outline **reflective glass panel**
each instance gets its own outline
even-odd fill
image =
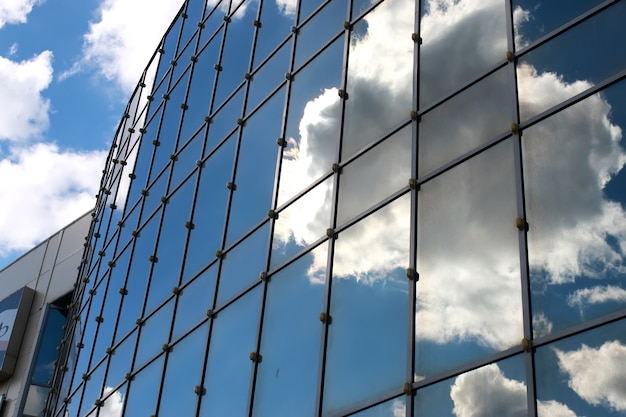
[[[519,268],[518,231],[514,223],[517,215],[512,140],[508,140],[492,148],[422,185],[418,194],[417,253],[419,280],[416,293],[416,377],[424,377],[458,366],[479,357],[517,345],[523,336],[521,282]]]
[[[452,2],[435,0],[422,0],[421,33],[422,43],[420,61],[420,108],[449,94],[475,78],[500,61],[504,60],[507,47],[504,0],[461,0]]]
[[[280,83],[285,81],[285,75],[289,69],[289,61],[291,50],[291,44],[287,43],[267,62],[258,70],[254,74],[250,82],[248,97],[247,112],[251,111],[272,91],[277,88]],[[280,129],[280,122],[278,125]]]
[[[215,253],[221,246],[229,191],[226,186],[232,175],[232,169],[236,139],[232,137],[223,145],[204,163],[204,167],[200,170],[200,176],[193,218],[194,229],[190,233],[188,250],[186,256],[183,277],[183,281],[187,280],[210,262],[215,259]]]
[[[626,124],[625,109],[626,83],[622,82],[567,109],[525,130],[522,138],[527,220],[529,224],[528,241],[529,261],[534,319],[533,327],[535,338],[555,331],[626,307],[626,286],[624,282],[626,235],[626,202],[623,166],[626,156],[623,145],[622,130]]]
[[[451,99],[422,116],[419,125],[419,175],[422,176],[491,139],[497,134],[509,130],[509,122],[511,115],[508,76],[508,69],[505,67]]]
[[[309,244],[324,236],[330,224],[331,203],[334,177],[330,178],[315,187],[279,213],[279,217],[275,222],[271,258],[271,268],[275,267],[286,261]]]
[[[164,206],[163,222],[161,227],[158,245],[156,250],[157,262],[154,262],[145,311],[150,312],[172,293],[172,288],[178,285],[181,269],[182,258],[189,229],[185,223],[190,216],[192,201],[196,183],[193,176],[169,197],[169,203]]]
[[[326,358],[323,409],[325,413],[334,413],[345,410],[371,398],[394,392],[406,380],[407,324],[408,289],[409,281],[405,272],[409,259],[410,195],[407,194],[374,213],[350,228],[340,233],[335,244],[330,312],[331,322],[328,329],[327,354]],[[309,269],[310,273],[316,273],[316,265]]]
[[[215,287],[217,264],[203,272],[188,285],[179,293],[173,332],[172,340],[177,340],[180,336],[202,320],[206,318],[206,312],[212,307],[213,303]]]
[[[103,380],[106,363],[101,363],[94,371],[89,374],[89,376],[85,375],[83,379],[85,379],[85,386],[79,415],[85,415],[90,410],[95,407],[95,401],[100,398],[103,386]]]
[[[282,116],[284,104],[284,90],[280,90],[245,122],[245,126],[239,143],[237,169],[235,177],[236,190],[233,194],[231,202],[228,229],[227,245],[231,244],[254,226],[267,217],[268,210],[272,207],[274,186],[275,169],[279,148],[276,141],[280,134]]]
[[[236,87],[244,81],[244,74],[249,71],[251,49],[254,32],[255,27],[251,24],[250,20],[254,19],[253,7],[244,4],[237,11],[225,28],[226,34],[225,43],[222,52],[220,63],[222,70],[219,74],[215,98],[215,104],[219,105],[233,92]]]
[[[283,151],[283,157],[278,199],[278,204],[281,205],[295,195],[323,173],[329,171],[336,159],[340,123],[341,107],[337,89],[341,84],[341,62],[343,54],[343,43],[341,39],[334,43],[312,62],[295,76],[291,92],[285,138],[288,144]]]
[[[174,301],[171,300],[148,318],[144,320],[144,322],[140,327],[139,341],[137,349],[133,368],[136,369],[142,366],[152,357],[162,351],[162,345],[168,342],[173,311]]]
[[[260,21],[262,25],[258,31],[256,43],[254,62],[255,67],[267,57],[271,51],[275,49],[281,41],[282,41],[291,33],[289,28],[295,24],[295,17],[297,1],[269,1],[263,3]],[[286,49],[291,49],[288,41]],[[284,73],[288,68],[284,68]]]
[[[357,417],[406,417],[406,402],[405,398],[401,397],[390,400],[378,405],[352,415],[352,416]]]
[[[515,41],[516,49],[522,48],[528,45],[551,32],[567,22],[603,2],[603,0],[569,0],[566,7],[556,2],[544,2],[537,0],[513,0],[515,35]]]
[[[219,284],[218,297],[218,306],[248,287],[251,284],[258,280],[261,272],[265,271],[268,250],[269,234],[269,225],[265,224],[251,235],[231,250],[228,251],[222,261]]]
[[[241,117],[243,105],[243,100],[245,89],[240,89],[238,93],[233,97],[222,107],[218,111],[212,118],[209,125],[209,130],[207,144],[205,148],[205,156],[214,150],[217,145],[228,135],[232,133],[237,127],[237,120]]]
[[[405,0],[386,0],[352,27],[348,64],[347,97],[345,104],[344,128],[342,143],[342,159],[344,160],[365,145],[389,133],[403,122],[408,120],[412,105],[413,67],[413,53],[414,43],[409,34],[413,33],[414,16]]]
[[[245,416],[246,402],[241,399],[247,397],[252,367],[249,353],[255,351],[255,346],[260,306],[261,289],[257,287],[237,301],[218,313],[214,321],[210,342],[208,361],[204,383],[206,394],[201,399],[200,417],[217,416]]]
[[[548,417],[556,415],[579,416],[613,416],[623,414],[626,409],[626,388],[623,371],[626,358],[626,323],[621,320],[572,337],[566,338],[554,343],[537,349],[535,359],[537,402],[538,417]]]
[[[620,40],[626,37],[626,26],[621,23],[621,16],[626,15],[626,2],[617,3],[520,58],[517,69],[520,117],[525,120],[559,103],[564,101],[623,69],[626,65],[626,52]],[[609,55],[605,51],[613,51]]]
[[[125,374],[131,370],[131,365],[135,349],[137,331],[130,335],[132,336],[127,338],[120,344],[116,347],[110,357],[106,380],[105,384],[105,388],[112,388],[123,382]]]
[[[260,352],[263,359],[258,366],[253,411],[253,416],[274,416],[278,415],[301,416],[313,416],[315,411],[316,389],[318,376],[320,340],[322,333],[322,326],[319,320],[319,313],[323,310],[325,273],[313,274],[308,272],[316,262],[325,261],[327,254],[327,244],[323,244],[285,269],[272,276],[268,287]]]
[[[524,417],[529,415],[527,409],[527,392],[524,357],[518,355],[503,361],[489,364],[416,391],[414,413],[415,417],[431,416],[454,417],[468,417],[472,416],[491,417],[507,416]],[[560,414],[556,413],[551,416],[570,416],[567,414]]]
[[[157,401],[161,383],[164,360],[164,355],[163,354],[134,376],[130,383],[126,400],[126,406],[124,412],[124,416],[149,417],[156,414]]]
[[[332,0],[324,6],[322,10],[318,13],[302,27],[298,29],[295,57],[294,68],[298,68],[327,42],[336,35],[344,31],[343,22],[347,20],[347,6],[345,0]]]
[[[337,225],[341,224],[395,192],[407,186],[408,180],[411,176],[411,157],[412,153],[411,138],[411,126],[409,125],[342,169],[339,187],[339,197],[337,217]]]
[[[202,326],[174,345],[168,355],[159,409],[159,415],[166,416],[191,416],[195,415],[198,400],[198,396],[194,390],[196,386],[200,386],[202,366],[207,339],[208,326]]]
[[[189,174],[197,168],[196,162],[201,158],[206,130],[203,127],[184,147],[176,157],[173,167],[172,177],[170,181],[170,190],[177,188],[182,180],[189,176]]]

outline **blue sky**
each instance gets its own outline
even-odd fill
[[[151,54],[183,0],[132,0],[12,0],[0,3],[0,144],[0,236],[0,270],[23,253],[87,211],[93,206],[106,154],[127,100]]]

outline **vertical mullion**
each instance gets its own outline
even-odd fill
[[[330,227],[327,232],[329,238],[327,261],[326,282],[324,298],[324,311],[326,319],[323,322],[323,327],[320,356],[320,368],[318,384],[318,396],[316,416],[321,417],[323,410],[325,375],[328,342],[329,326],[332,320],[331,304],[333,276],[333,262],[336,238],[335,231],[337,224],[337,207],[339,195],[341,168],[338,168],[333,176],[333,193],[331,205],[331,218]],[[336,160],[338,165],[341,161],[343,136],[343,129],[345,110],[345,101],[347,97],[346,90],[347,83],[350,43],[350,38],[352,26],[349,21],[344,27],[344,51],[342,65],[342,70],[341,87],[345,93],[341,95],[341,109],[339,129],[339,137],[336,152]],[[352,13],[352,0],[347,0],[347,8],[346,15],[350,20]],[[327,3],[324,7],[328,7]]]
[[[413,55],[413,70],[412,107],[417,120],[412,123],[411,188],[411,192],[409,269],[415,272],[414,279],[410,281],[407,303],[407,356],[406,383],[413,385],[415,369],[415,343],[416,289],[419,274],[417,270],[417,246],[418,196],[419,188],[416,182],[418,177],[419,133],[419,115],[418,117],[420,82],[420,69],[419,65],[420,59],[421,34],[420,29],[421,4],[420,0],[414,0],[414,32],[412,36],[414,42]],[[405,417],[413,417],[415,396],[412,389],[407,393]]]
[[[526,220],[521,141],[522,134],[518,127],[520,123],[519,110],[519,100],[517,88],[516,60],[515,55],[515,32],[512,0],[507,0],[505,4],[506,12],[507,44],[508,48],[507,57],[509,61],[508,69],[511,110],[511,127],[514,150],[514,162],[517,203],[517,214],[523,221],[518,236],[522,305],[524,341],[529,341],[529,347],[532,339],[532,320],[527,243],[527,224]],[[529,416],[537,417],[534,366],[534,354],[531,346],[525,353],[525,360],[527,395],[527,410]]]

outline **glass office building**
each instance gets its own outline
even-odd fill
[[[52,416],[360,416],[557,416],[613,416],[626,414],[626,181],[623,130],[626,125],[626,1],[450,0],[189,0],[183,5],[147,67],[121,121],[105,169],[61,353],[45,414]]]

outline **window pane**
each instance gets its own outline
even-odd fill
[[[336,241],[334,258],[330,313],[331,321],[329,325],[324,390],[324,413],[335,413],[354,406],[363,401],[394,392],[401,386],[406,377],[408,282],[405,271],[409,260],[410,196],[407,194],[348,229],[340,233]]]
[[[513,173],[513,141],[508,140],[422,185],[418,195],[417,251],[419,280],[417,284],[416,313],[416,374],[419,379],[458,366],[479,357],[517,345],[523,336],[521,282],[519,268],[518,231],[515,226],[516,210],[515,180]]]
[[[527,214],[529,224],[528,245],[535,337],[543,336],[554,331],[622,309],[626,306],[626,287],[624,283],[624,248],[626,244],[626,220],[623,166],[626,156],[623,146],[622,130],[626,123],[624,115],[626,91],[626,83],[621,82],[525,130],[522,141]]]

